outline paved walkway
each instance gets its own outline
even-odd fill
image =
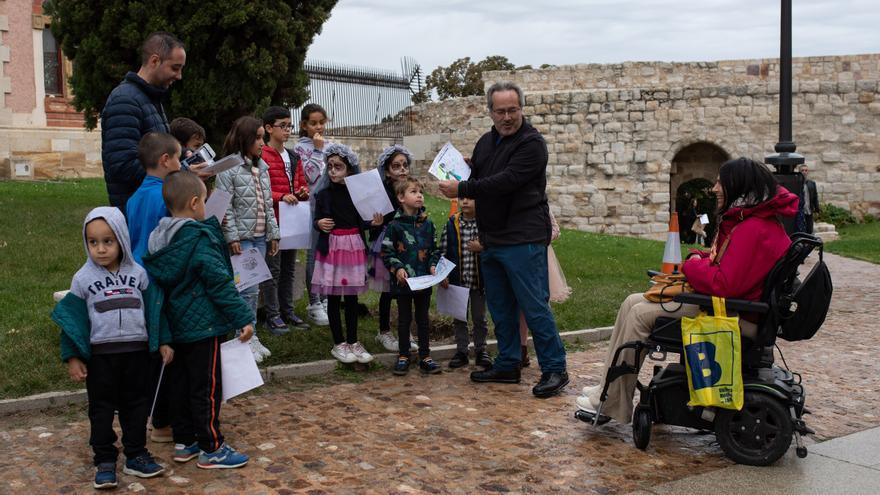
[[[546,400],[532,399],[529,388],[538,378],[537,369],[526,370],[522,385],[473,385],[465,369],[427,377],[415,372],[404,378],[392,377],[386,370],[356,377],[364,381],[356,384],[336,378],[334,383],[292,382],[275,385],[226,405],[223,410],[223,427],[230,443],[253,457],[245,469],[219,472],[198,470],[193,463],[177,466],[170,458],[170,446],[151,444],[152,451],[171,468],[165,477],[147,481],[121,475],[119,491],[164,493],[623,493],[643,489],[732,466],[713,442],[715,437],[666,426],[655,427],[650,448],[645,453],[632,447],[630,427],[610,424],[598,430],[573,419],[574,399],[582,385],[593,384],[600,373],[604,344],[568,354],[572,383],[564,395]],[[803,374],[813,415],[807,420],[817,431],[817,440],[833,438],[880,426],[880,361],[876,357],[879,314],[877,293],[880,288],[880,266],[828,255],[836,290],[831,314],[821,332],[810,342],[780,344],[790,366]],[[92,470],[88,445],[88,424],[81,406],[61,412],[0,417],[0,493],[91,493]],[[773,469],[796,473],[811,465],[795,460]],[[827,476],[846,473],[826,468]]]
[[[779,462],[772,466],[765,468],[738,465],[633,492],[629,495],[672,495],[684,493],[704,493],[710,490],[715,495],[739,495],[756,492],[759,486],[761,492],[777,495],[830,495],[835,494],[858,495],[876,495],[880,484],[880,428],[875,428],[819,444],[813,447],[807,459],[797,459],[792,450]]]

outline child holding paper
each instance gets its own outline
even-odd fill
[[[165,176],[182,168],[179,159],[180,147],[173,135],[162,133],[150,132],[142,138],[138,146],[138,157],[146,172],[145,179],[126,204],[127,224],[131,240],[132,256],[135,262],[142,265],[142,257],[146,254],[149,235],[158,224],[160,219],[168,215],[162,196],[162,187]],[[162,360],[156,354],[151,357],[151,390],[160,389],[151,419],[153,428],[150,434],[150,439],[155,442],[171,442],[170,414],[166,387],[159,387]]]
[[[373,357],[358,340],[357,330],[358,320],[358,294],[366,292],[366,250],[363,235],[363,229],[382,225],[383,215],[376,213],[371,223],[364,222],[354,205],[345,183],[345,177],[359,173],[358,157],[349,147],[339,144],[330,144],[325,151],[327,165],[324,173],[314,190],[315,204],[314,227],[319,233],[315,251],[315,264],[311,287],[314,294],[326,295],[328,303],[328,317],[334,343],[331,354],[342,363],[369,363]],[[343,337],[340,307],[344,296],[346,335]]]
[[[268,143],[262,147],[262,160],[267,163],[275,216],[280,224],[279,203],[283,202],[293,205],[308,199],[309,194],[301,162],[296,154],[284,146],[290,135],[291,123],[290,112],[283,107],[273,106],[265,111],[262,118],[263,126]],[[261,288],[265,305],[267,326],[274,335],[282,335],[288,332],[288,324],[301,328],[308,328],[307,324],[294,313],[293,304],[293,289],[296,257],[297,253],[295,249],[280,249],[276,256],[267,255],[265,259],[273,278],[262,283]]]
[[[469,289],[469,301],[473,327],[474,356],[476,365],[486,368],[492,367],[492,362],[486,349],[486,340],[488,331],[485,294],[480,265],[480,254],[482,247],[478,238],[479,234],[475,213],[475,200],[470,198],[459,198],[460,211],[450,216],[441,238],[440,250],[441,256],[451,261],[456,266],[442,285],[446,288],[450,283]],[[457,351],[447,366],[454,369],[466,366],[469,362],[468,354],[469,338],[467,321],[455,319],[453,323]]]
[[[407,278],[434,274],[439,255],[435,240],[435,228],[425,211],[421,184],[416,178],[408,177],[396,183],[395,188],[401,207],[396,213],[394,219],[388,226],[383,244],[383,257],[386,266],[395,277],[395,282],[392,286],[392,294],[396,295],[398,303],[398,322],[399,358],[393,371],[395,375],[404,375],[408,372],[410,364],[410,327],[413,317],[413,304],[415,308],[415,319],[417,324],[419,365],[420,370],[424,373],[434,374],[442,371],[439,365],[430,358],[428,309],[430,304],[431,288],[411,291],[407,283]]]
[[[261,121],[245,115],[237,120],[226,137],[224,144],[224,154],[240,154],[244,160],[243,164],[220,173],[217,177],[216,189],[230,193],[232,197],[226,212],[222,228],[231,254],[236,255],[247,249],[256,248],[262,256],[274,256],[278,250],[279,231],[274,211],[267,165],[260,157],[263,143],[264,128]],[[252,324],[256,327],[256,313],[260,287],[256,285],[242,291],[242,295],[250,307],[253,318]],[[255,333],[249,344],[258,363],[272,354],[261,342]]]
[[[254,334],[252,310],[237,291],[225,240],[216,217],[205,218],[206,187],[194,173],[183,171],[169,175],[163,186],[163,197],[172,217],[163,218],[149,237],[149,252],[144,261],[150,277],[165,290],[164,311],[170,327],[176,358],[166,371],[174,408],[172,422],[175,447],[173,460],[184,463],[198,456],[197,466],[206,469],[235,468],[244,466],[249,458],[226,444],[220,430],[219,413],[222,400],[221,339],[233,330],[240,331],[239,340],[246,341]]]
[[[189,157],[205,143],[206,139],[206,134],[204,128],[191,119],[183,117],[177,117],[170,124],[170,134],[175,137],[180,144],[182,151],[180,155],[181,160]]]
[[[164,179],[169,173],[180,170],[180,146],[175,138],[170,134],[150,132],[141,139],[138,146],[138,157],[146,172],[145,179],[126,204],[127,224],[131,239],[132,256],[135,262],[141,265],[143,256],[146,252],[149,235],[161,219],[169,214],[162,199],[162,187]]]
[[[311,199],[311,207],[313,215],[315,208],[315,188],[325,170],[324,153],[325,140],[323,135],[327,119],[327,114],[324,108],[317,104],[311,103],[304,106],[301,111],[299,127],[299,139],[294,147],[294,151],[302,161],[303,171],[308,187],[312,192]],[[328,325],[327,311],[325,298],[311,290],[315,259],[314,245],[317,241],[317,234],[312,239],[312,248],[307,253],[306,276],[306,284],[309,294],[308,317],[316,324],[321,326]]]
[[[400,206],[395,189],[395,185],[408,177],[409,169],[412,162],[412,154],[406,147],[395,144],[384,149],[377,160],[377,168],[390,202],[394,210],[384,216],[384,228],[371,230],[368,268],[369,284],[372,289],[380,292],[379,305],[379,332],[376,339],[388,351],[398,351],[398,340],[393,335],[390,328],[390,317],[392,297],[390,286],[390,273],[384,264],[382,257],[382,243],[386,234],[387,225],[391,222]],[[416,350],[415,344],[411,340],[412,350]]]
[[[125,457],[124,473],[144,478],[158,476],[165,469],[156,463],[146,448],[146,424],[151,404],[150,352],[159,351],[166,364],[172,360],[174,352],[167,344],[172,340],[161,314],[161,294],[150,283],[143,268],[133,260],[124,216],[116,207],[99,207],[88,213],[83,225],[83,239],[88,261],[73,276],[70,291],[55,307],[51,317],[61,328],[61,354],[72,380],[86,383],[91,434],[89,442],[93,449],[96,472],[93,487],[100,489],[117,487],[116,463],[118,452],[115,444],[117,437],[113,429],[114,411],[118,411]]]

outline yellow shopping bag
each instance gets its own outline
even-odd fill
[[[738,317],[730,317],[726,315],[725,302],[723,298],[712,297],[714,313],[712,317],[703,311],[695,318],[682,318],[681,325],[690,397],[689,406],[718,407],[739,410],[743,407],[743,387],[741,365],[741,343]]]

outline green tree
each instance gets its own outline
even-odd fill
[[[483,61],[472,63],[470,57],[459,58],[447,67],[440,66],[433,70],[426,80],[428,90],[436,90],[440,100],[456,97],[479,95],[484,94],[482,72],[497,70],[513,70],[517,67],[504,56],[488,56]]]
[[[182,79],[172,86],[167,112],[169,119],[179,116],[190,117],[206,128],[211,142],[218,145],[236,118],[259,111],[271,104],[297,106],[308,98],[308,78],[303,69],[306,52],[338,0],[78,0],[56,0],[47,5],[47,13],[52,16],[52,30],[65,55],[72,60],[74,69],[70,81],[77,110],[84,112],[87,128],[94,129],[106,99],[128,70],[137,71],[140,64],[139,46],[148,34],[155,31],[167,31],[179,37],[186,44],[187,60]]]

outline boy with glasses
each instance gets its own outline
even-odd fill
[[[279,201],[294,205],[301,201],[308,200],[309,192],[301,161],[295,152],[285,147],[291,131],[291,113],[283,107],[273,106],[264,111],[262,120],[268,143],[263,146],[261,156],[268,166],[275,217],[279,219]],[[265,305],[267,326],[274,335],[282,335],[289,332],[288,324],[307,330],[308,324],[296,315],[293,308],[293,290],[296,256],[296,249],[282,249],[274,256],[266,255],[266,261],[273,277],[261,284]]]

